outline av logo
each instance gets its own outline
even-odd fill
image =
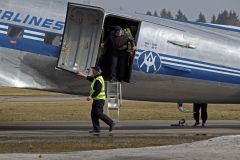
[[[139,56],[138,61],[138,66],[141,71],[148,73],[154,73],[158,71],[161,67],[161,60],[160,56],[156,53],[151,51],[148,51],[144,52]]]

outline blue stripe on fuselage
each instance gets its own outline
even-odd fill
[[[0,30],[4,31],[8,31],[8,29],[2,28],[0,28]]]
[[[192,62],[200,64],[207,65],[215,67],[219,67],[228,69],[232,69],[235,70],[240,71],[240,70],[239,68],[235,68],[219,65],[210,63],[194,60],[185,58],[174,56],[169,55],[161,53],[158,54],[162,57],[167,57],[172,58],[177,60],[181,60],[185,61]],[[143,52],[146,50],[143,50],[139,49],[138,52]]]
[[[24,35],[28,36],[32,36],[38,38],[44,38],[44,36],[40,35],[36,35],[29,33],[24,33]]]
[[[239,72],[235,71],[227,71],[223,69],[216,69],[204,66],[200,66],[195,64],[187,64],[183,62],[178,62],[170,60],[163,60],[163,62],[168,62],[182,65],[186,65],[194,67],[198,67],[199,68],[212,70],[226,72],[230,73],[234,73],[239,74]],[[200,62],[199,64],[201,64]]]
[[[154,74],[159,74],[173,76],[177,76],[181,77],[198,79],[212,81],[228,83],[235,84],[240,84],[240,69],[236,68],[234,68],[218,65],[203,62],[189,59],[172,56],[160,53],[159,52],[159,56],[162,58],[162,62],[161,68]],[[140,61],[142,62],[144,61],[143,56],[138,56],[140,55],[136,54],[133,65],[133,70],[142,72],[138,65],[138,61],[141,57]],[[164,60],[164,57],[169,57],[173,59],[174,60]],[[139,54],[144,53],[144,50],[138,50]],[[185,60],[182,62],[178,62],[178,60]],[[201,66],[201,64],[207,65],[205,66]],[[188,64],[190,63],[196,63],[194,64]],[[167,64],[169,62],[172,64]],[[215,67],[220,67],[218,68],[213,68]]]

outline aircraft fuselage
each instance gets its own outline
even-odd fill
[[[183,103],[187,102],[192,103],[240,103],[240,62],[240,40],[239,35],[240,29],[236,28],[227,28],[223,26],[190,22],[182,22],[137,14],[127,14],[121,11],[110,11],[104,8],[101,12],[104,14],[101,25],[104,25],[106,17],[114,17],[136,22],[139,26],[136,36],[138,49],[133,60],[131,70],[130,83],[123,83],[123,98],[129,99]],[[32,88],[76,94],[87,95],[89,91],[89,85],[87,81],[66,70],[60,70],[56,68],[63,44],[64,40],[64,28],[68,5],[66,1],[55,1],[41,2],[34,0],[22,1],[8,0],[0,3],[0,71],[0,85],[8,87]],[[87,65],[97,64],[96,60]],[[81,6],[82,9],[86,5],[76,4]],[[95,48],[101,42],[97,41]]]

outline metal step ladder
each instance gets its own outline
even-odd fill
[[[120,112],[120,108],[122,104],[122,95],[121,82],[111,82],[107,81],[106,84],[107,82],[107,101],[108,115],[110,114],[109,110],[117,110],[118,114],[118,121],[119,123]]]

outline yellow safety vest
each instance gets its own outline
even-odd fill
[[[128,42],[128,45],[127,52],[131,52],[133,47],[131,43],[132,42]],[[125,28],[124,31],[128,33],[132,36],[131,29],[129,28]]]
[[[105,100],[106,99],[105,92],[105,85],[104,80],[102,76],[98,76],[96,79],[95,77],[91,84],[90,95],[91,97],[92,95],[93,94],[95,90],[94,89],[94,85],[96,81],[96,80],[100,80],[99,81],[102,85],[101,92],[95,97],[93,97],[93,100]]]

